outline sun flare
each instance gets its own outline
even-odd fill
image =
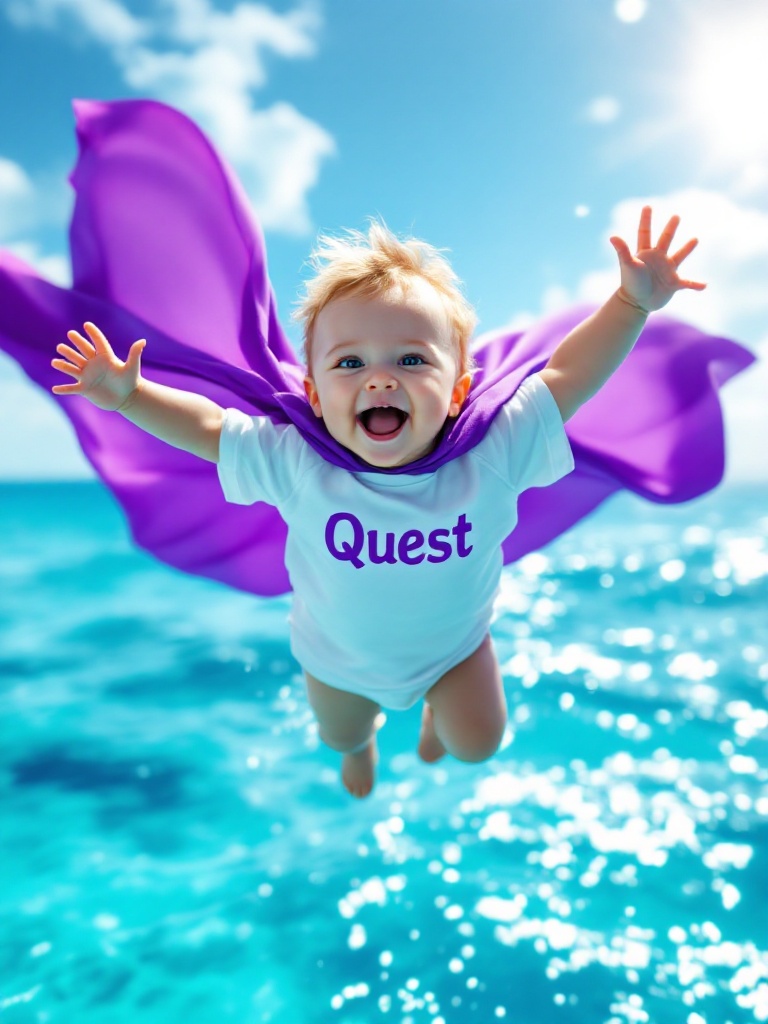
[[[690,115],[703,125],[715,162],[739,166],[747,161],[768,157],[768,121],[765,104],[768,93],[768,62],[766,58],[766,41],[768,37],[768,12],[757,12],[754,8],[749,17],[734,23],[698,26],[697,37],[692,48],[692,62],[684,79],[686,95],[685,106]]]

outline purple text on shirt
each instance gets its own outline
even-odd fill
[[[326,546],[331,555],[341,561],[349,561],[359,570],[367,564],[360,557],[364,547],[366,532],[361,522],[352,512],[338,512],[329,517],[325,531]],[[385,533],[384,552],[379,551],[379,530],[367,530],[368,544],[368,558],[372,564],[390,563],[395,564],[398,560],[405,564],[416,565],[424,560],[425,554],[419,551],[425,544],[424,534],[418,530],[407,530],[397,540],[393,532]],[[446,561],[453,553],[452,542],[448,539],[452,533],[456,538],[457,555],[464,559],[474,548],[465,543],[466,535],[472,530],[472,524],[467,522],[465,514],[461,514],[452,529],[434,529],[429,534],[428,541],[430,549],[438,554],[426,555],[428,561],[435,563]],[[336,538],[337,525],[348,523],[352,531],[352,542]]]

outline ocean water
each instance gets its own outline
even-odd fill
[[[4,1022],[244,1024],[497,1024],[724,1024],[768,1019],[768,487],[728,487],[681,506],[657,506],[621,494],[554,543],[507,569],[492,633],[504,672],[511,721],[501,750],[485,764],[423,763],[416,756],[421,711],[386,712],[376,789],[366,801],[351,798],[340,783],[340,756],[322,745],[287,641],[288,598],[259,599],[171,570],[134,548],[119,508],[100,484],[0,486],[1,853],[0,1020]]]

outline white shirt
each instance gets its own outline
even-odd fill
[[[241,504],[263,501],[276,506],[289,528],[284,558],[294,592],[290,621],[292,654],[313,676],[331,686],[378,699],[383,692],[390,707],[408,707],[449,669],[478,648],[488,630],[502,570],[501,543],[516,526],[518,494],[530,487],[549,485],[574,469],[574,461],[557,404],[540,375],[529,376],[496,415],[485,437],[476,447],[431,472],[415,475],[349,471],[330,464],[311,448],[293,425],[275,425],[268,419],[227,408],[222,427],[218,473],[226,501]]]

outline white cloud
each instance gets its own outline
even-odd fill
[[[271,53],[287,59],[310,58],[316,51],[321,19],[317,8],[308,4],[281,15],[263,4],[241,3],[229,11],[217,10],[209,0],[164,0],[156,6],[152,19],[137,20],[116,0],[13,0],[7,12],[18,25],[51,29],[75,23],[91,39],[108,47],[127,84],[140,93],[176,106],[198,122],[237,171],[262,227],[303,235],[313,230],[306,197],[318,179],[323,159],[336,153],[333,137],[287,102],[277,102],[267,109],[257,109],[252,95],[267,83],[266,56]]]
[[[11,253],[36,269],[42,277],[62,287],[71,287],[72,281],[70,260],[65,256],[54,254],[44,254],[36,243],[29,241],[18,241],[3,244],[3,249]]]
[[[28,226],[33,218],[35,190],[31,180],[23,169],[13,161],[0,157],[0,239],[9,237]]]
[[[0,199],[9,199],[14,202],[31,196],[33,189],[30,179],[19,165],[7,159],[0,157]]]
[[[7,0],[6,14],[17,27],[55,29],[62,26],[82,27],[86,29],[92,38],[107,45],[130,45],[138,41],[145,33],[145,27],[116,0]]]
[[[761,193],[768,193],[768,163],[755,160],[744,165],[740,170],[729,189],[730,193],[734,198],[749,199],[757,196]]]
[[[323,128],[300,113],[290,103],[280,102],[265,110],[254,109],[250,94],[264,85],[267,75],[263,57],[268,50],[290,59],[312,56],[316,51],[315,35],[320,26],[319,15],[310,7],[279,15],[265,6],[240,4],[228,13],[213,10],[207,0],[174,0],[167,32],[177,48],[168,53],[142,46],[119,56],[127,82],[138,91],[144,90],[182,109],[207,129],[225,156],[234,164],[263,227],[299,234],[309,233],[312,227],[306,196],[319,177],[321,161],[335,152],[334,140]]]
[[[213,8],[208,0],[166,0],[167,5],[174,14],[168,31],[177,43],[194,46],[216,46],[229,48],[237,56],[250,64],[260,49],[269,48],[284,57],[311,57],[316,51],[313,35],[320,27],[321,22],[318,10],[308,6],[281,15],[261,3],[241,3],[226,13]]]
[[[749,346],[760,360],[753,367],[726,384],[721,396],[726,426],[726,462],[728,479],[736,480],[752,480],[768,483],[768,458],[765,447],[765,439],[768,435],[768,409],[766,403],[768,392],[768,333],[758,343]]]
[[[37,243],[28,239],[29,233],[51,218],[52,209],[58,202],[58,196],[52,197],[43,180],[36,184],[19,165],[10,160],[0,157],[0,244],[4,250],[8,251],[34,267],[46,278],[55,283],[68,286],[71,282],[69,259],[59,255],[44,254]]]

